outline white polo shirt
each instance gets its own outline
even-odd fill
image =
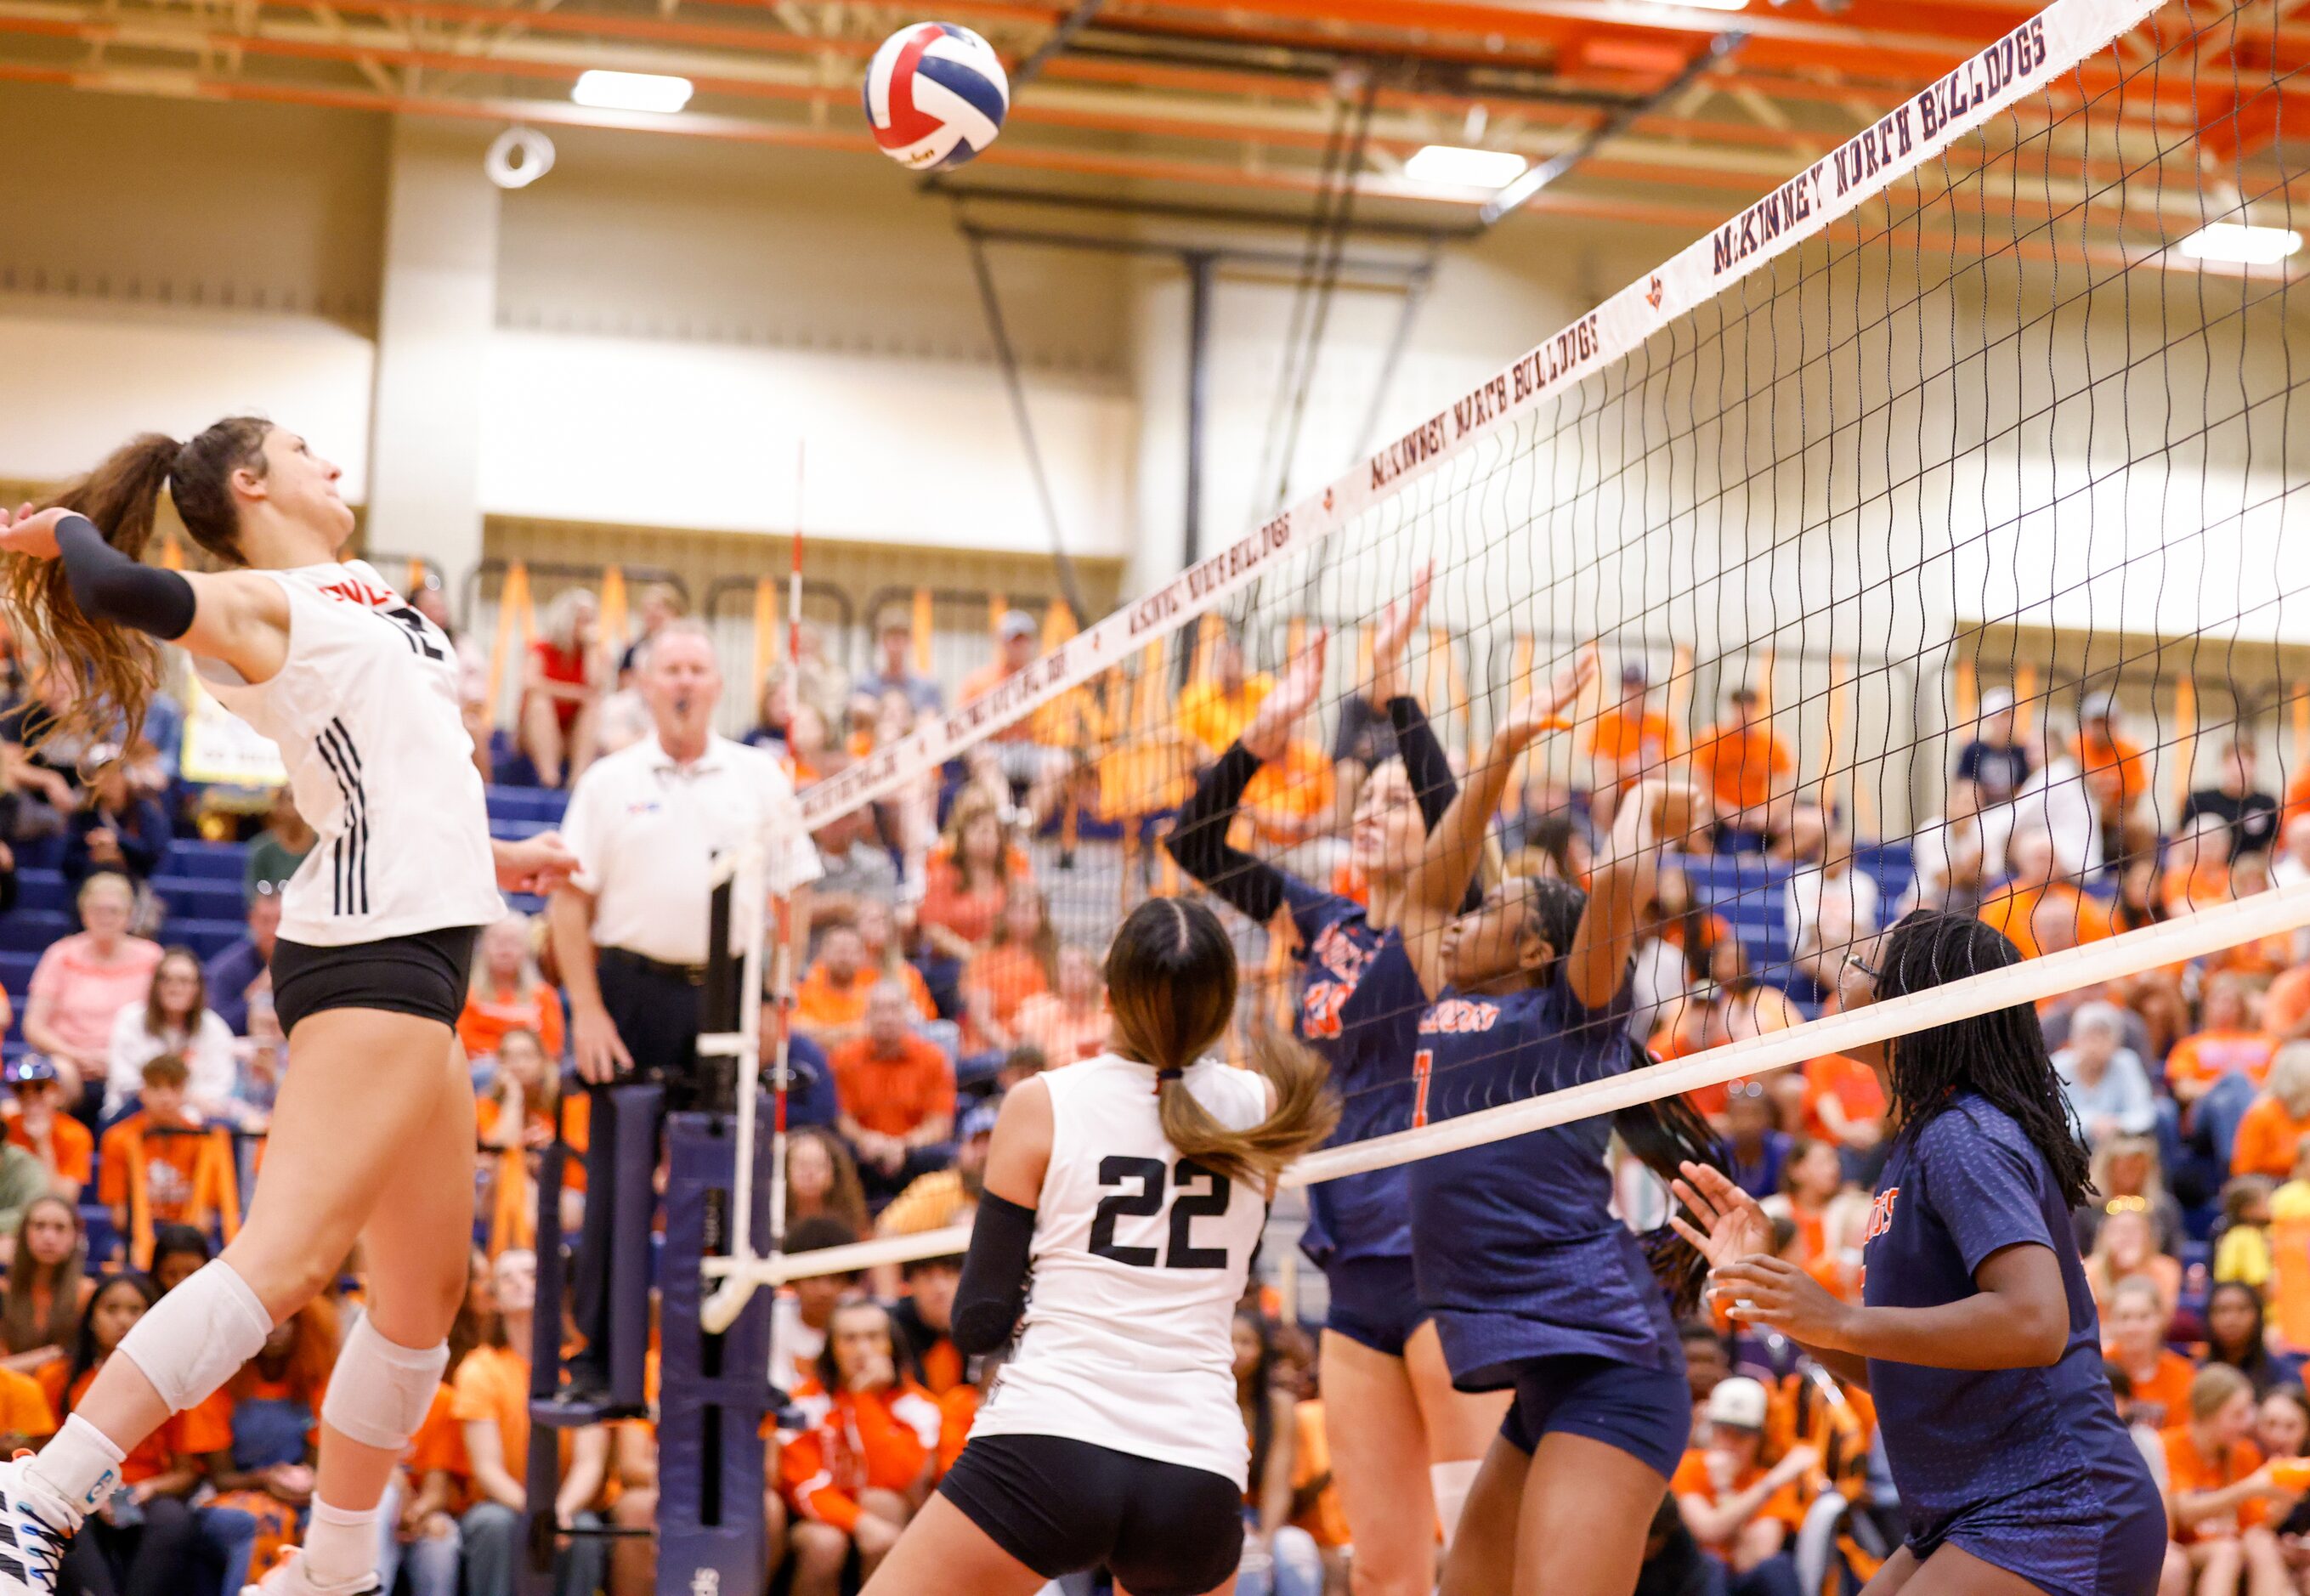
[[[777,759],[762,750],[712,735],[701,758],[685,766],[676,763],[654,734],[595,762],[578,778],[560,831],[580,864],[572,883],[595,897],[593,942],[671,964],[699,965],[706,961],[712,865],[716,859],[757,837],[766,847],[770,891],[783,897],[821,877],[819,854],[805,830],[791,781]],[[743,916],[733,915],[734,950]]]

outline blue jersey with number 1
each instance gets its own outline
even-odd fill
[[[1413,1094],[1409,1077],[1416,1027],[1426,1000],[1398,932],[1373,928],[1361,905],[1286,876],[1283,889],[1299,941],[1304,976],[1294,1027],[1297,1035],[1324,1059],[1343,1111],[1331,1144],[1352,1142],[1410,1126]],[[1309,1219],[1300,1245],[1319,1268],[1360,1257],[1409,1257],[1412,1252],[1406,1169],[1401,1166],[1316,1184],[1308,1188]]]
[[[1670,1310],[1637,1239],[1612,1211],[1613,1183],[1606,1160],[1611,1122],[1592,1118],[1412,1161],[1409,1166],[1420,1303],[1436,1323],[1455,1383],[1465,1390],[1498,1389],[1513,1383],[1517,1365],[1538,1357],[1585,1354],[1661,1371],[1681,1369],[1681,1351]],[[1415,1119],[1441,1121],[1622,1072],[1634,1062],[1627,1034],[1627,990],[1601,1010],[1583,1006],[1559,971],[1547,986],[1494,996],[1446,993],[1419,1019],[1411,1079],[1420,1095]]]

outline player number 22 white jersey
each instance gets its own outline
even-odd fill
[[[309,946],[340,946],[495,920],[505,906],[496,887],[483,790],[458,703],[458,663],[447,637],[411,606],[369,565],[352,561],[259,573],[278,581],[289,599],[288,657],[272,679],[251,685],[219,661],[199,661],[204,681],[225,707],[279,747],[295,802],[318,838],[285,889],[280,936]]]
[[[1058,1436],[1245,1480],[1249,1451],[1232,1373],[1232,1321],[1268,1211],[1265,1193],[1182,1158],[1161,1132],[1152,1067],[1108,1054],[1042,1074],[1053,1106],[1053,1149],[1038,1199],[1030,1257],[1029,1293],[1017,1345],[974,1424],[973,1434]],[[1181,1082],[1223,1125],[1248,1129],[1269,1113],[1264,1078],[1206,1059],[1188,1069]]]

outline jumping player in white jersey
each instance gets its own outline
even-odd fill
[[[1029,1596],[1051,1579],[1105,1565],[1128,1596],[1195,1596],[1232,1590],[1241,1550],[1248,1442],[1233,1379],[1232,1325],[1279,1170],[1328,1133],[1336,1114],[1319,1060],[1281,1037],[1255,1040],[1254,1073],[1203,1057],[1235,1019],[1238,973],[1234,950],[1214,914],[1196,902],[1162,898],[1141,905],[1118,929],[1106,960],[1116,1050],[1035,1078],[1010,1093],[999,1115],[952,1324],[958,1348],[983,1355],[1017,1340],[954,1467],[868,1584],[866,1596]]]
[[[42,510],[0,516],[6,612],[31,655],[78,680],[57,731],[139,725],[158,679],[160,638],[193,653],[224,704],[279,745],[296,801],[318,838],[289,885],[271,977],[290,1055],[248,1221],[224,1252],[143,1315],[47,1448],[0,1466],[0,1596],[48,1596],[82,1520],[109,1502],[124,1456],[171,1416],[208,1398],[330,1279],[359,1241],[370,1272],[366,1312],[340,1352],[322,1409],[317,1479],[304,1553],[266,1579],[264,1596],[345,1596],[375,1590],[380,1494],[430,1404],[447,1357],[446,1336],[465,1292],[474,1181],[473,1097],[456,1032],[476,928],[503,912],[499,890],[550,889],[575,863],[554,836],[494,844],[458,703],[451,644],[366,565],[338,558],[355,522],[337,487],[340,473],[295,435],[256,419],[221,421],[188,442],[140,436]],[[237,570],[182,575],[139,564],[165,490],[195,543]]]

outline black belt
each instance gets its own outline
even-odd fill
[[[615,948],[597,949],[597,961],[604,964],[612,964],[664,980],[697,986],[704,985],[707,974],[706,966],[676,964],[657,960],[627,950]]]

